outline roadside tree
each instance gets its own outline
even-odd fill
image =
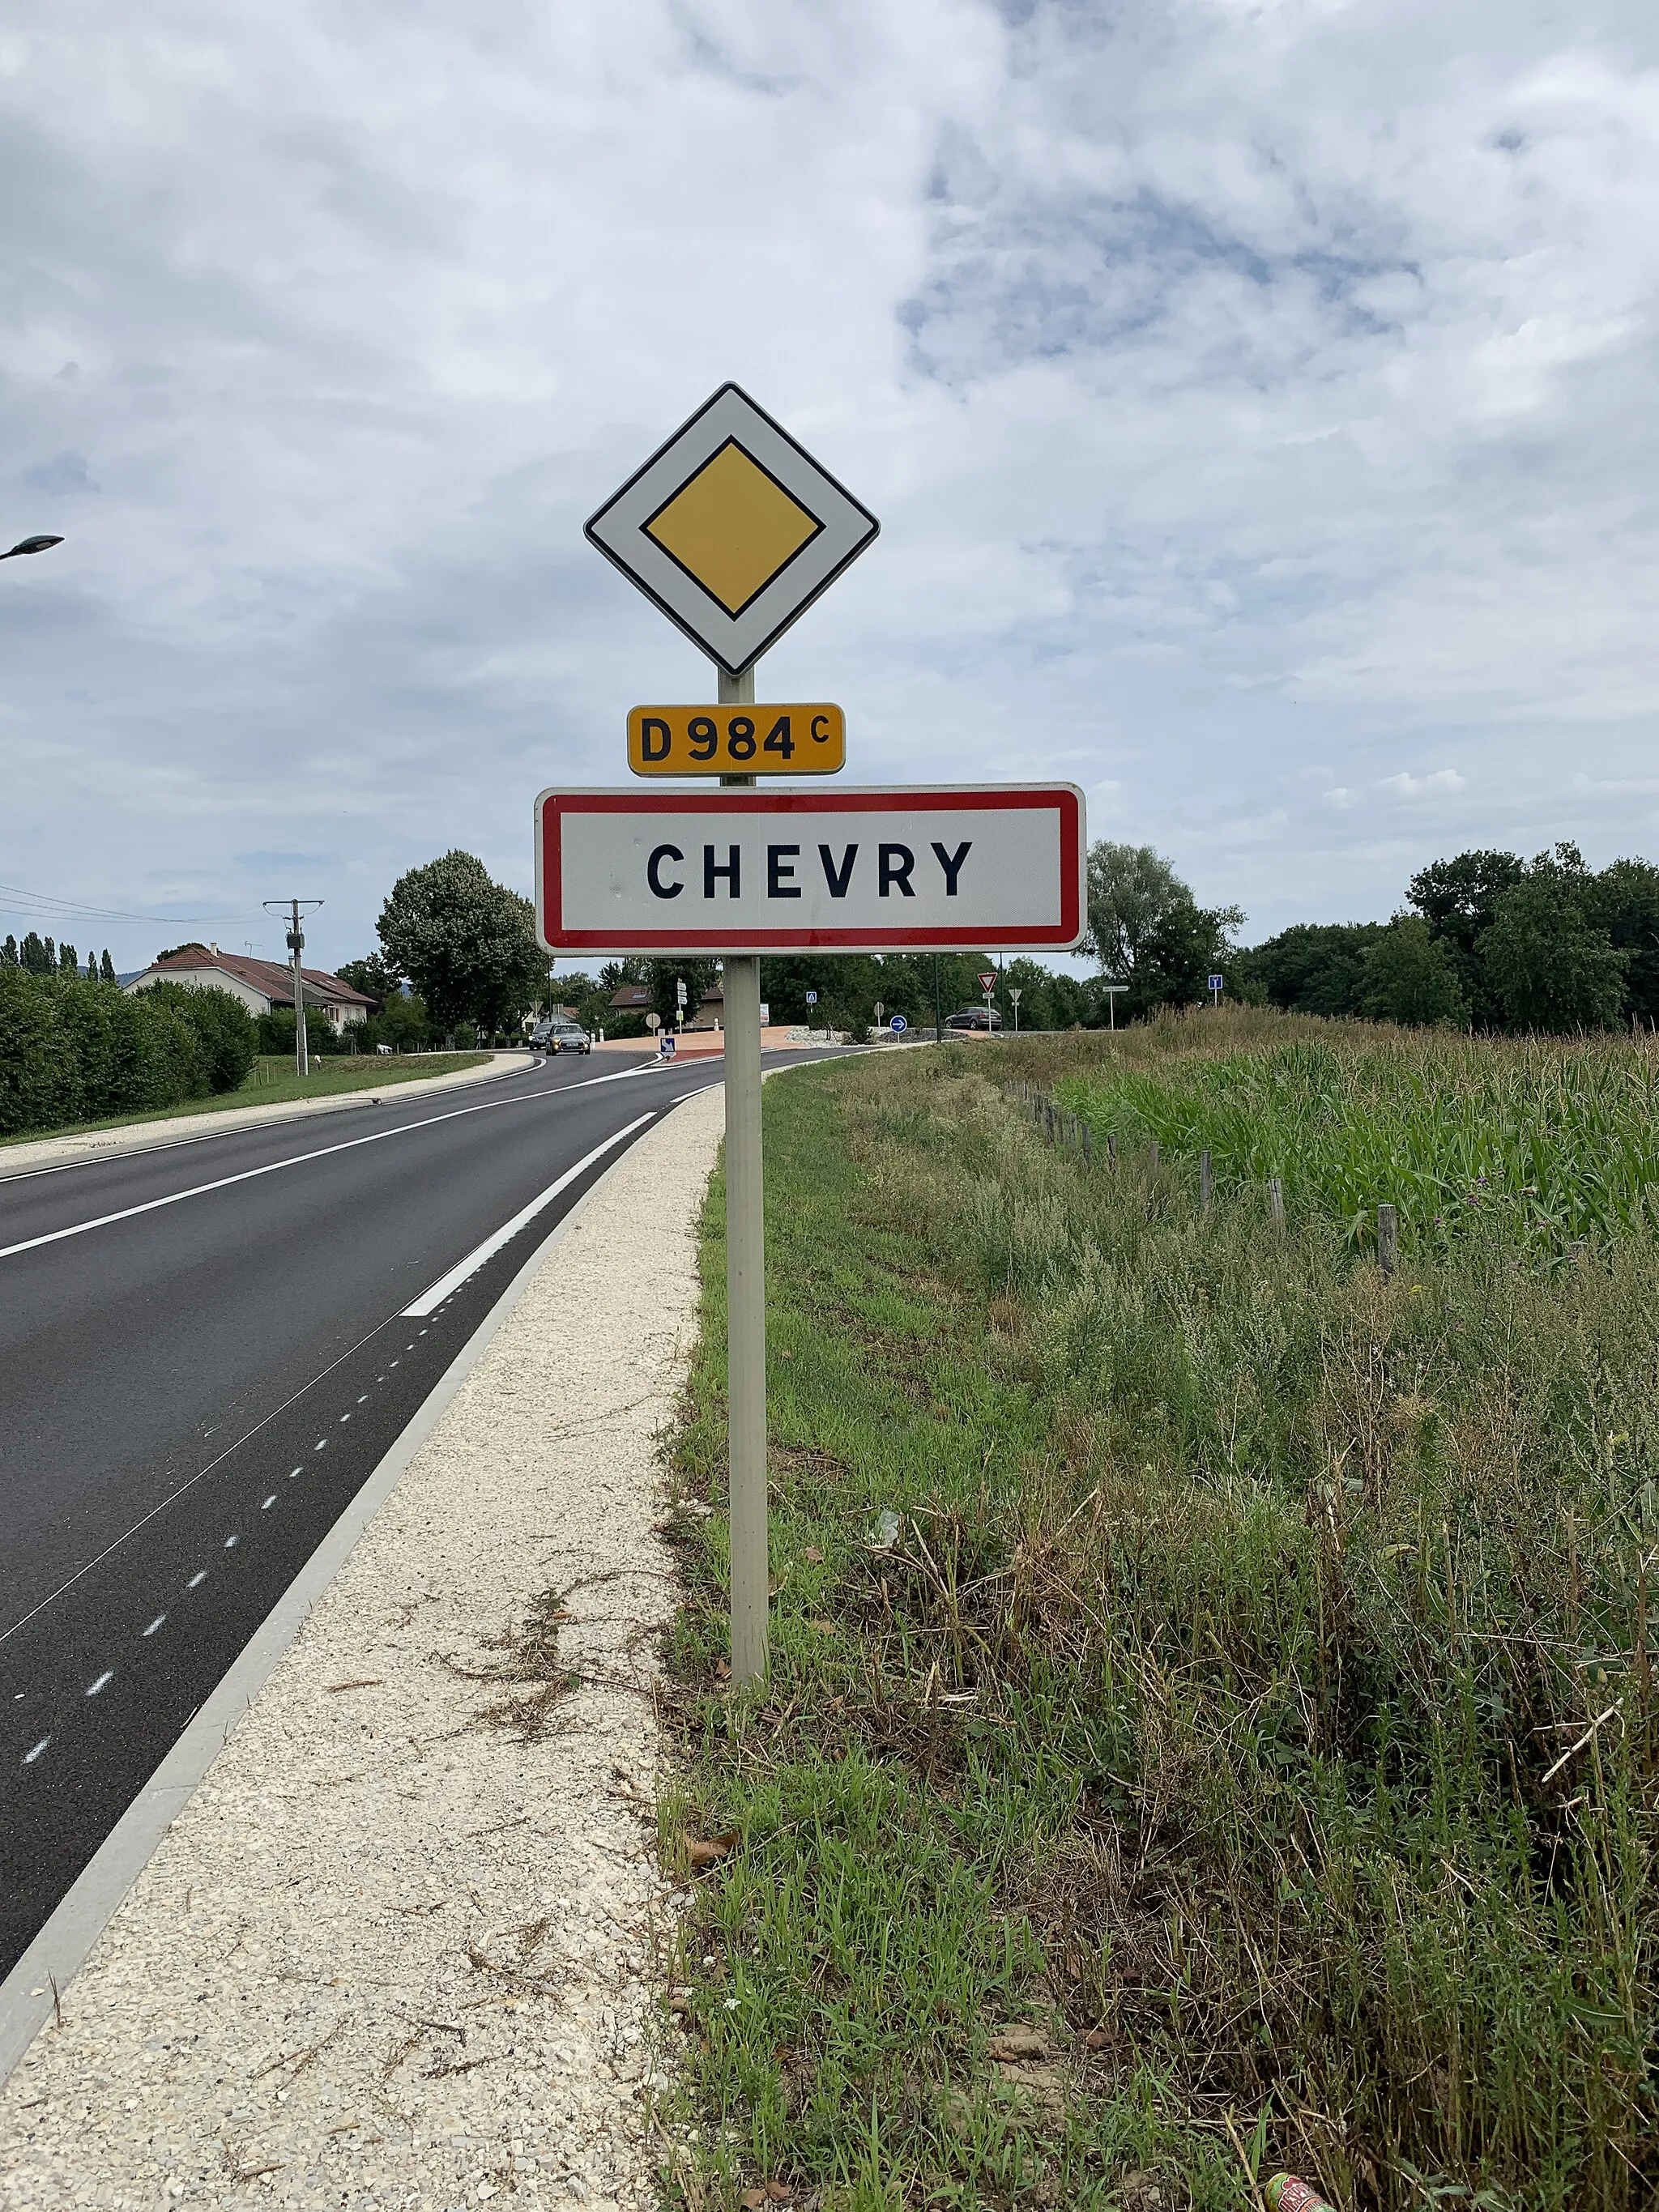
[[[1240,999],[1256,1000],[1283,1009],[1330,1018],[1352,1016],[1363,1010],[1367,957],[1382,933],[1382,925],[1370,924],[1301,924],[1291,926],[1235,960],[1236,975],[1229,979],[1229,990]]]
[[[1477,1028],[1503,1027],[1505,1015],[1480,956],[1480,941],[1494,922],[1498,901],[1523,878],[1524,865],[1517,855],[1497,850],[1471,849],[1448,860],[1437,860],[1412,877],[1408,888],[1408,902],[1425,917],[1431,935],[1449,945],[1462,991]]]
[[[342,980],[366,995],[385,1001],[400,990],[404,978],[381,952],[372,952],[362,957],[343,963],[335,971]]]
[[[1582,872],[1541,855],[1531,872],[1498,901],[1494,919],[1480,941],[1480,958],[1488,990],[1510,1029],[1563,1034],[1613,1027],[1622,1018],[1627,954],[1614,949],[1606,931],[1586,920]]]
[[[1462,1024],[1469,1012],[1449,945],[1431,935],[1427,921],[1419,915],[1401,915],[1376,935],[1364,956],[1358,1010],[1369,1018],[1416,1026]]]
[[[1088,868],[1089,945],[1106,977],[1128,983],[1126,1010],[1132,1017],[1146,1014],[1163,1004],[1195,1004],[1205,996],[1206,975],[1231,957],[1228,933],[1245,918],[1237,907],[1203,909],[1169,862],[1152,848],[1100,841],[1090,848]]]
[[[474,855],[455,850],[398,878],[376,925],[386,961],[399,975],[410,977],[439,1029],[452,1032],[465,1020],[488,1032],[514,1023],[545,988],[546,958],[536,939],[531,902],[494,881]]]
[[[1659,1024],[1659,867],[1639,859],[1619,859],[1585,882],[1583,902],[1586,921],[1605,931],[1614,949],[1626,954],[1625,1012],[1638,1016],[1644,1024]]]

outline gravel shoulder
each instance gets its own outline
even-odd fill
[[[532,1063],[524,1053],[492,1052],[486,1064],[430,1078],[399,1081],[379,1090],[331,1094],[312,1100],[292,1100],[264,1106],[227,1105],[224,1109],[28,1140],[0,1147],[0,1180],[40,1168],[214,1137],[289,1121],[392,1103],[486,1081],[526,1069]]]
[[[723,1124],[722,1093],[699,1094],[627,1154],[530,1284],[165,1839],[0,2098],[0,2207],[111,2211],[195,2203],[447,2210],[511,2192],[521,2202],[634,2209],[655,2198],[647,2098],[653,2029],[653,1959],[674,1900],[654,1862],[655,1637],[674,1605],[673,1559],[652,1528],[664,1502],[658,1450],[694,1340],[698,1288],[696,1221]]]

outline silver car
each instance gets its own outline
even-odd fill
[[[537,1048],[546,1050],[551,1056],[566,1048],[583,1054],[592,1053],[592,1042],[591,1036],[573,1020],[551,1019],[539,1023],[532,1033],[531,1044]]]

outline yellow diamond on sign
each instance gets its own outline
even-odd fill
[[[878,521],[737,386],[721,386],[583,526],[589,541],[731,676],[741,676],[877,536]]]
[[[823,526],[733,440],[727,441],[690,480],[644,526],[649,535],[735,618]]]

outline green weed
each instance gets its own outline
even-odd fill
[[[1646,1589],[1659,1536],[1659,1243],[1636,1218],[1577,1268],[1541,1264],[1526,1218],[1497,1206],[1384,1282],[1304,1183],[1282,1235],[1240,1175],[1201,1218],[1172,1136],[1158,1166],[1126,1144],[1116,1169],[1046,1140],[1007,1091],[1014,1075],[1061,1087],[1091,1040],[1013,1051],[981,1047],[803,1070],[767,1088],[775,1666],[761,1696],[726,1692],[722,1516],[679,1523],[688,1595],[672,1638],[685,1791],[666,1826],[736,1841],[700,1875],[676,1972],[688,1991],[681,2119],[699,2133],[681,2188],[725,2203],[770,2179],[848,2206],[1245,2205],[1277,2165],[1316,2179],[1342,2205],[1631,2209],[1659,2192],[1654,1869],[1659,1727],[1649,1654]],[[677,1452],[684,1486],[720,1505],[723,1477],[721,1192],[706,1218],[704,1328]],[[1282,1035],[1246,1017],[1213,1064]],[[1115,1058],[1102,1089],[1114,1115],[1126,1094]]]

